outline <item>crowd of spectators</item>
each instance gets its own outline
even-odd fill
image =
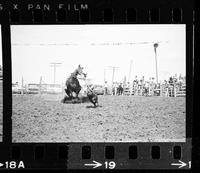
[[[145,80],[145,78],[143,75],[141,79],[139,79],[136,75],[135,78],[132,82],[124,82],[120,83],[118,82],[114,82],[111,87],[111,92],[109,92],[109,88],[106,80],[104,87],[105,91],[104,94],[106,95],[110,93],[112,95],[125,95],[125,93],[128,89],[129,90],[129,94],[134,95],[138,92],[142,95],[146,95],[145,96],[152,94],[153,91],[153,95],[160,95],[163,90],[166,94],[168,94],[175,89],[178,90],[182,90],[180,89],[185,88],[186,82],[186,78],[180,75],[178,77],[176,73],[174,76],[170,76],[167,80],[160,81],[157,83],[154,77],[149,78],[149,80]]]

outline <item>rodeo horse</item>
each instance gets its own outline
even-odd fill
[[[83,67],[82,67],[79,65],[77,69],[72,73],[71,74],[69,78],[68,77],[65,84],[66,88],[65,91],[69,98],[72,99],[74,98],[73,95],[74,92],[76,94],[75,98],[79,99],[78,98],[78,95],[81,89],[81,87],[77,78],[78,75],[83,75],[86,79],[87,74],[85,73],[83,73]]]

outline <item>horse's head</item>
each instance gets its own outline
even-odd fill
[[[87,74],[83,72],[83,67],[82,67],[79,65],[77,69],[78,74],[81,75],[83,74],[84,76],[85,78]]]

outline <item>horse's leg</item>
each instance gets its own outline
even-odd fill
[[[69,96],[70,99],[72,97],[72,93],[69,89],[68,87],[67,89],[65,89],[66,94]]]
[[[79,85],[77,90],[76,93],[76,98],[78,98],[78,95],[81,89],[81,86]]]
[[[68,88],[66,89],[64,89],[66,94],[70,97],[70,94]]]

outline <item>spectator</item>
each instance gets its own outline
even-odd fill
[[[104,88],[104,95],[107,95],[108,93],[108,86],[107,81],[105,81]]]
[[[169,84],[172,85],[173,85],[173,78],[171,76],[169,79]]]
[[[117,95],[117,83],[115,81],[112,86],[112,95]]]
[[[120,83],[120,85],[118,87],[118,95],[122,95],[123,94],[123,90],[122,83]]]
[[[118,83],[116,82],[114,86],[114,95],[117,95]]]
[[[135,78],[134,82],[137,84],[138,84],[138,80],[136,75]]]
[[[149,96],[150,92],[149,94],[149,82],[147,80],[144,85],[144,94],[145,96]]]

